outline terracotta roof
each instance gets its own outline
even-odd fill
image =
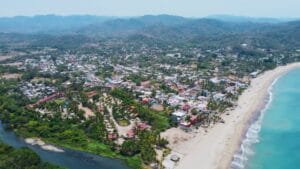
[[[126,135],[128,139],[129,138],[133,138],[135,135],[134,131],[132,129],[128,131]]]

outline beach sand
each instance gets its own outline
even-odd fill
[[[273,70],[267,71],[261,74],[256,78],[253,79],[248,89],[239,97],[236,108],[229,112],[229,116],[225,114],[221,116],[225,120],[225,124],[216,124],[206,132],[201,128],[199,133],[191,133],[189,139],[185,141],[180,141],[175,143],[171,143],[172,150],[183,155],[183,157],[175,167],[177,169],[228,169],[235,153],[239,150],[241,142],[245,132],[249,125],[251,117],[253,119],[254,114],[264,107],[266,97],[268,96],[268,89],[276,78],[280,77],[283,74],[296,67],[300,67],[300,63],[295,63],[285,66],[280,66]],[[168,130],[164,135],[169,138]],[[172,129],[172,135],[175,133]]]

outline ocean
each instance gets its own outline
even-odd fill
[[[240,151],[234,157],[234,159],[231,165],[231,169],[300,169],[300,69],[294,69],[275,80],[273,84],[269,89],[269,98],[266,102],[265,108],[259,112],[257,117],[253,121],[246,133],[246,135],[242,143]]]

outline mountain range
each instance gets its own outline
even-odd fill
[[[265,47],[272,46],[279,47],[287,47],[291,46],[296,47],[300,47],[300,21],[295,19],[256,18],[229,16],[211,16],[204,18],[187,18],[178,16],[166,15],[147,15],[139,17],[120,18],[114,17],[88,16],[66,16],[44,15],[46,16],[24,17],[0,18],[0,32],[5,33],[34,34],[40,34],[66,36],[74,35],[92,38],[120,38],[128,40],[147,41],[182,43],[198,43],[204,45],[209,45],[213,44],[219,46],[223,44],[238,43],[249,43]]]

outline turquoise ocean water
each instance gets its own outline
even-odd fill
[[[300,69],[296,69],[289,72],[278,79],[277,79],[269,90],[270,96],[267,102],[265,109],[261,111],[257,118],[254,119],[247,132],[245,138],[242,143],[240,152],[234,156],[234,160],[231,166],[232,169],[239,169],[243,168],[248,169],[300,169]]]

